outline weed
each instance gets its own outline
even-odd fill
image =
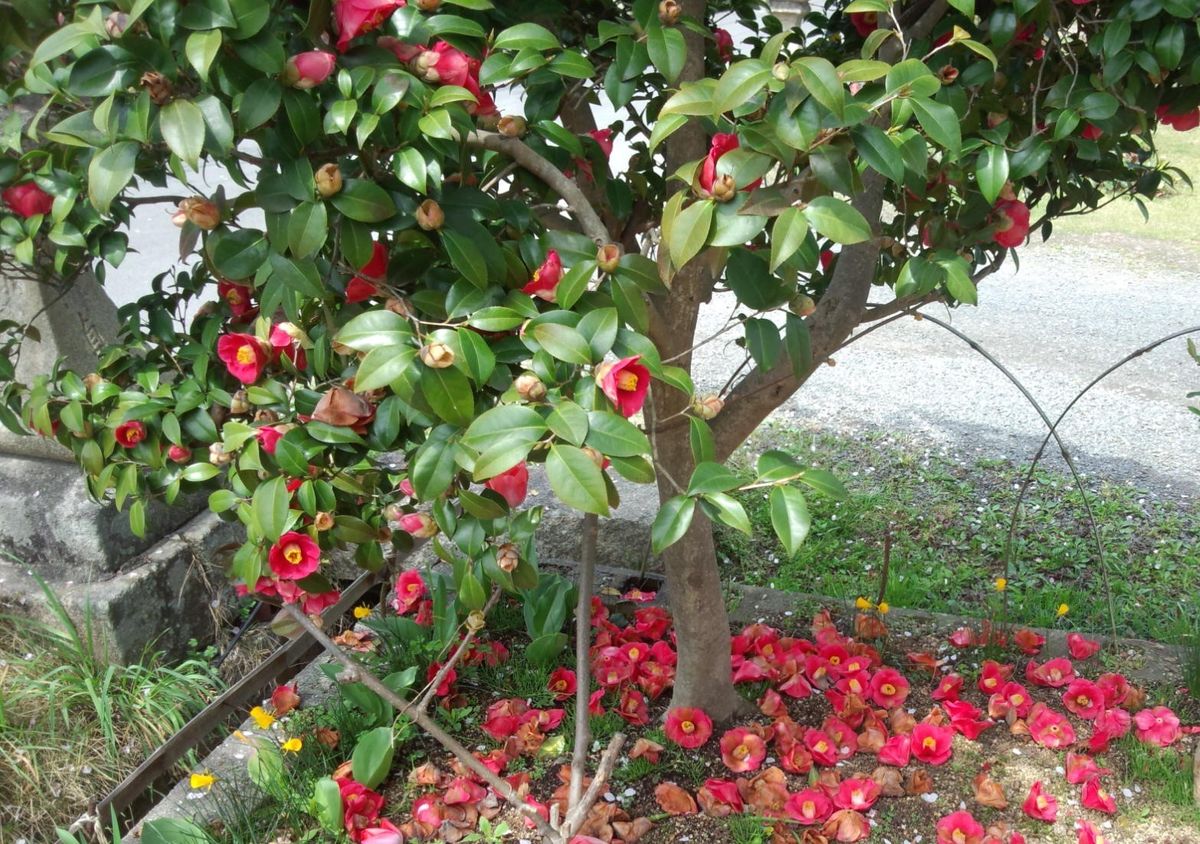
[[[769,840],[772,833],[762,820],[756,817],[749,817],[733,815],[727,818],[730,840],[734,844],[766,844]]]

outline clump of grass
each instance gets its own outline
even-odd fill
[[[219,691],[219,681],[206,664],[190,659],[172,667],[150,652],[138,665],[112,665],[98,657],[89,623],[77,627],[53,594],[46,590],[52,618],[48,623],[8,614],[0,615],[0,840],[55,841],[54,825],[67,826],[82,814],[90,800],[100,798],[139,764],[148,751],[172,735]]]
[[[1128,784],[1140,786],[1146,799],[1157,807],[1156,811],[1168,811],[1176,813],[1178,820],[1195,828],[1200,828],[1200,809],[1193,800],[1192,756],[1172,748],[1159,748],[1140,741],[1131,735],[1120,740],[1117,746],[1120,752],[1109,757],[1110,761],[1120,760],[1123,769],[1119,772]]]

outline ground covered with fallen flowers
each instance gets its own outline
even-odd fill
[[[629,736],[620,762],[575,843],[733,842],[770,844],[875,841],[891,844],[1009,844],[1040,842],[1170,844],[1200,842],[1200,812],[1191,803],[1191,774],[1200,706],[1165,670],[1153,684],[1139,684],[1122,673],[1122,650],[1071,634],[1061,655],[1047,652],[1039,632],[977,624],[950,631],[914,627],[871,608],[836,618],[826,611],[767,619],[742,629],[733,640],[734,680],[747,699],[747,713],[730,724],[716,725],[702,710],[669,709],[675,658],[670,613],[646,594],[636,592],[609,606],[597,600],[592,611],[592,723],[594,760],[617,729]],[[371,790],[353,780],[353,705],[340,715],[304,710],[285,688],[260,712],[269,733],[292,743],[297,770],[313,776],[332,775],[340,790],[345,831],[350,840],[375,844],[415,841],[537,841],[527,822],[438,747],[411,733],[399,747],[389,780]],[[506,632],[504,618],[517,610],[501,606],[490,621],[491,639],[479,641],[439,688],[442,722],[545,815],[556,801],[565,809],[576,675],[569,663],[542,667],[526,660],[519,636]],[[339,640],[383,668],[390,652],[387,619],[368,619]],[[304,831],[292,825],[277,840],[300,840]],[[420,603],[398,603],[420,620]],[[303,796],[305,775],[296,775],[297,789]]]

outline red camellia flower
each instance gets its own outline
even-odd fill
[[[556,250],[550,249],[547,253],[545,260],[533,274],[531,280],[522,288],[522,292],[551,303],[556,302],[556,289],[563,276],[563,267],[559,256]]]
[[[1156,114],[1160,122],[1170,126],[1180,132],[1192,130],[1200,126],[1200,107],[1181,112],[1172,112],[1170,106],[1163,105],[1156,108]]]
[[[1009,709],[1015,710],[1018,717],[1023,718],[1027,715],[1033,704],[1033,700],[1026,688],[1015,681],[1008,681],[993,698],[997,698]],[[989,701],[989,714],[992,714],[992,701]],[[1003,717],[1003,713],[993,714],[993,717]]]
[[[577,677],[573,670],[563,667],[559,667],[552,672],[548,681],[547,688],[554,696],[556,701],[565,701],[575,694],[577,687]]]
[[[880,764],[901,768],[905,767],[909,763],[911,754],[911,736],[904,734],[900,734],[889,737],[877,754],[877,758]]]
[[[962,689],[963,685],[963,678],[956,673],[951,673],[943,676],[938,685],[931,695],[932,699],[936,701],[953,700],[957,700]]]
[[[278,362],[282,359],[287,359],[299,370],[303,370],[307,364],[306,353],[301,344],[301,338],[305,336],[302,331],[290,323],[283,323],[272,326],[268,341],[274,352],[274,361]]]
[[[641,691],[631,688],[625,688],[621,693],[616,711],[628,723],[633,726],[643,726],[649,723],[648,703],[645,696]]]
[[[1106,707],[1118,707],[1125,703],[1130,691],[1129,683],[1123,675],[1115,673],[1103,673],[1097,679],[1097,685],[1104,691]]]
[[[334,54],[319,50],[311,50],[294,55],[287,61],[286,79],[296,88],[305,90],[313,88],[325,81],[333,71],[336,64],[336,58]]]
[[[744,804],[736,783],[728,780],[709,778],[697,793],[697,799],[705,813],[712,817],[724,817],[734,813],[740,813],[744,811]]]
[[[278,717],[282,717],[292,711],[301,704],[301,699],[298,694],[296,683],[279,685],[271,692],[270,701],[273,713]]]
[[[263,451],[274,456],[278,442],[285,434],[274,426],[263,426],[255,429],[255,435]]]
[[[728,152],[739,147],[739,140],[736,134],[726,133],[718,133],[711,139],[709,151],[701,166],[698,178],[699,187],[707,193],[711,193],[716,176],[716,165],[720,158]]]
[[[496,492],[501,495],[510,507],[517,507],[526,499],[529,475],[526,463],[523,461],[504,472],[490,479],[485,483],[485,487]]]
[[[481,727],[487,734],[498,741],[504,741],[515,733],[521,724],[522,718],[529,710],[524,701],[516,698],[510,698],[497,701],[489,706]]]
[[[1073,666],[1069,659],[1059,657],[1048,661],[1040,666],[1032,660],[1028,661],[1025,672],[1027,681],[1039,686],[1057,688],[1068,685],[1075,677]]]
[[[959,648],[966,648],[975,646],[978,642],[974,631],[968,627],[960,627],[949,636],[948,640],[952,646]]]
[[[40,188],[36,183],[30,181],[8,187],[0,193],[0,199],[15,213],[25,219],[39,214],[44,215],[50,213],[53,203],[53,197]]]
[[[1101,835],[1099,831],[1091,822],[1082,819],[1076,820],[1077,838],[1077,844],[1107,844],[1107,839]]]
[[[1067,781],[1072,784],[1082,783],[1094,776],[1106,775],[1112,773],[1110,769],[1101,769],[1090,755],[1083,754],[1069,751],[1066,756],[1065,767]]]
[[[384,803],[384,797],[352,779],[339,777],[336,781],[341,795],[345,828],[352,841],[359,842],[364,830],[375,826]]]
[[[1022,628],[1015,633],[1013,637],[1014,644],[1024,653],[1028,655],[1035,655],[1040,652],[1045,643],[1045,637],[1028,628]]]
[[[809,728],[804,732],[804,743],[812,758],[816,764],[828,767],[835,765],[838,761],[838,745],[831,737],[821,730]]]
[[[1008,248],[1016,247],[1022,244],[1028,236],[1030,212],[1028,207],[1021,201],[1014,199],[1001,199],[996,202],[993,209],[997,218],[993,239],[998,245]]]
[[[118,425],[114,430],[114,436],[118,444],[126,448],[131,448],[145,440],[147,432],[144,425],[141,421],[131,420]]]
[[[916,725],[911,734],[911,752],[918,760],[931,765],[941,765],[948,761],[952,754],[953,731],[948,728],[928,723],[921,723]]]
[[[1002,665],[992,660],[987,660],[983,663],[978,684],[979,690],[988,695],[998,692],[1011,675],[1014,667],[1010,665]]]
[[[668,711],[664,727],[667,738],[686,749],[695,749],[705,744],[712,734],[712,722],[708,715],[698,708],[686,707],[675,707]]]
[[[1089,658],[1099,652],[1101,646],[1099,642],[1094,640],[1090,640],[1077,633],[1069,633],[1067,637],[1068,650],[1072,658],[1076,660],[1084,660]]]
[[[1105,707],[1104,693],[1097,684],[1085,679],[1077,679],[1072,681],[1062,695],[1063,703],[1066,709],[1081,718],[1089,720],[1094,719],[1102,713]]]
[[[727,731],[720,740],[720,746],[723,762],[733,773],[744,773],[758,769],[766,755],[766,747],[761,737],[747,729],[739,727]]]
[[[250,286],[235,282],[224,280],[218,280],[218,294],[227,304],[235,320],[243,320],[252,316],[257,313],[257,309],[252,300],[253,291]]]
[[[386,246],[376,240],[372,248],[372,256],[363,266],[358,269],[358,274],[347,283],[345,290],[345,296],[347,303],[354,303],[361,302],[379,295],[379,283],[385,280],[388,268],[388,255]]]
[[[910,686],[906,678],[898,670],[891,668],[884,668],[875,673],[870,682],[870,686],[872,698],[877,705],[887,709],[892,709],[903,704],[908,695]]]
[[[830,798],[821,790],[814,788],[807,788],[793,794],[789,797],[784,810],[788,817],[803,825],[813,825],[824,822],[829,816],[833,807]]]
[[[455,669],[451,668],[442,679],[434,691],[435,696],[444,697],[449,695],[452,686],[457,678],[457,674]],[[428,666],[427,671],[426,682],[431,683],[435,680],[443,665],[438,662],[433,662]]]
[[[981,718],[982,712],[972,704],[966,701],[947,701],[942,703],[942,707],[950,717],[952,728],[970,740],[975,740],[986,729],[995,723],[990,720]]]
[[[1022,807],[1025,814],[1034,819],[1050,823],[1055,823],[1057,816],[1058,806],[1057,799],[1043,790],[1042,781],[1035,781]]]
[[[1134,722],[1136,726],[1136,734],[1139,740],[1162,747],[1167,747],[1179,740],[1182,735],[1179,719],[1171,709],[1165,706],[1158,706],[1151,708],[1143,709],[1134,716]]]
[[[968,811],[957,811],[940,819],[936,825],[936,844],[981,844],[986,830],[981,826]]]
[[[1093,723],[1093,733],[1089,739],[1088,746],[1093,753],[1102,753],[1107,750],[1110,742],[1127,734],[1131,727],[1132,719],[1129,713],[1121,708],[1113,708],[1105,710]]]
[[[1067,747],[1075,743],[1076,737],[1075,731],[1068,720],[1039,701],[1032,708],[1027,719],[1027,725],[1033,740],[1044,747],[1051,749],[1058,749]]]
[[[427,593],[426,586],[420,573],[412,568],[402,572],[398,577],[395,584],[392,605],[396,612],[400,614],[406,614],[412,610]]]
[[[259,379],[269,359],[264,343],[253,335],[238,333],[222,335],[218,340],[217,347],[218,356],[226,366],[229,373],[243,384],[253,384]]]
[[[337,25],[338,33],[337,48],[339,52],[345,52],[351,40],[382,25],[398,8],[403,8],[406,4],[406,0],[336,0],[334,7],[334,15]]]
[[[1088,140],[1098,140],[1103,134],[1103,130],[1099,127],[1090,123],[1086,123],[1080,134],[1083,139]]]
[[[1114,798],[1103,787],[1099,776],[1093,776],[1084,782],[1081,792],[1081,806],[1109,814],[1114,814],[1117,809]]]
[[[316,571],[320,563],[320,549],[317,543],[306,534],[294,531],[290,531],[283,534],[271,548],[268,555],[269,566],[280,580],[301,580]]]
[[[409,513],[400,517],[397,522],[399,528],[417,538],[428,538],[436,535],[439,531],[436,521],[429,515],[425,513]]]
[[[359,844],[404,844],[404,837],[400,830],[387,819],[382,819],[377,826],[365,829],[360,833]]]
[[[840,808],[864,812],[870,809],[879,797],[881,792],[881,787],[875,780],[867,777],[845,779],[839,784],[837,792],[833,799],[835,804]]]
[[[191,449],[181,445],[173,444],[168,448],[167,455],[168,459],[176,463],[184,463],[189,461],[192,455]]]
[[[732,61],[733,57],[733,42],[732,37],[728,31],[722,28],[717,28],[712,31],[718,56],[723,62],[728,63]]]
[[[875,12],[850,13],[850,21],[859,36],[865,38],[878,28],[878,14]]]
[[[596,372],[596,379],[602,391],[616,407],[623,416],[629,417],[640,411],[644,403],[650,383],[650,377],[648,369],[639,363],[640,356],[636,355],[616,362],[601,365]]]

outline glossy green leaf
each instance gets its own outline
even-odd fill
[[[172,152],[193,169],[197,169],[205,137],[205,126],[204,115],[195,104],[187,100],[177,99],[161,109],[160,116],[160,128],[165,141]]]
[[[384,781],[390,771],[393,755],[393,735],[391,726],[375,728],[360,735],[351,757],[351,770],[354,780],[369,789],[374,789]]]
[[[662,504],[651,527],[652,551],[656,554],[660,554],[667,548],[682,538],[690,526],[694,515],[696,503],[695,499],[680,495],[671,498]]]
[[[805,216],[812,228],[823,236],[843,245],[849,245],[866,241],[872,236],[869,224],[860,212],[844,201],[830,196],[820,196],[813,199],[804,209]]]
[[[557,497],[566,505],[585,512],[607,515],[609,510],[607,490],[601,470],[585,452],[574,446],[557,444],[551,447],[546,462],[546,473],[552,489]]]
[[[784,485],[773,487],[769,497],[770,523],[789,557],[795,557],[808,534],[811,526],[811,519],[803,492],[793,487]]]

